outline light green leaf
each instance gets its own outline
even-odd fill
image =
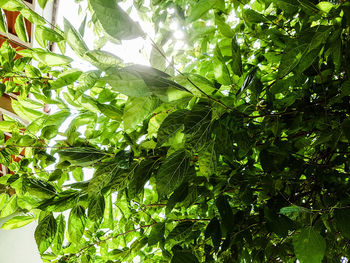
[[[120,7],[115,1],[111,0],[89,0],[89,3],[93,12],[93,16],[102,26],[105,32],[112,37],[119,40],[124,39],[131,39],[144,35],[139,25],[132,20],[125,11],[123,11]]]
[[[90,89],[95,85],[99,78],[101,74],[101,71],[97,70],[91,70],[93,71],[88,71],[81,74],[79,78],[77,80],[78,84],[76,87],[76,91],[74,97],[75,100],[84,94],[84,92]]]
[[[132,73],[124,71],[119,71],[119,72],[113,75],[108,75],[102,78],[102,80],[106,81],[112,88],[114,90],[128,96],[135,97],[146,97],[151,95],[152,93],[150,89],[147,86],[142,78],[136,73]]]
[[[6,217],[16,212],[18,207],[17,202],[17,195],[13,195],[7,202],[1,211],[0,216],[0,218]]]
[[[122,117],[122,110],[112,105],[106,104],[104,104],[98,103],[97,106],[101,112],[102,113],[106,116],[112,119],[117,121],[121,121]]]
[[[84,37],[86,24],[87,19],[87,15],[85,15],[85,16],[81,24],[82,25],[80,25],[78,30],[81,36]]]
[[[178,110],[170,114],[164,119],[159,128],[157,136],[157,145],[161,146],[162,144],[166,142],[179,131],[183,128],[185,117],[188,113],[190,111],[186,110]]]
[[[161,55],[165,53],[164,52],[163,50],[158,50],[159,46],[158,48],[156,48],[153,46],[151,51],[150,58],[150,62],[152,66],[153,67],[160,70],[166,70],[166,59]],[[162,51],[163,53],[161,53]]]
[[[38,2],[41,8],[44,9],[48,1],[49,0],[38,0]]]
[[[312,228],[304,228],[298,234],[294,235],[293,240],[294,251],[297,257],[301,263],[321,263],[323,259],[325,253],[326,247],[326,242],[322,236]]]
[[[32,49],[33,52],[32,53],[33,57],[39,61],[49,66],[57,66],[66,65],[72,62],[73,60],[70,58],[66,56],[54,53],[40,49]]]
[[[64,28],[65,36],[66,40],[69,45],[73,50],[73,51],[81,57],[84,57],[84,54],[89,50],[87,46],[83,40],[81,36],[78,32],[71,24],[68,20],[64,19]]]
[[[14,25],[17,36],[23,41],[26,42],[28,42],[28,39],[26,27],[25,25],[23,16],[20,14],[19,14],[16,19],[15,26]]]
[[[220,31],[220,33],[224,36],[229,38],[233,38],[235,33],[234,32],[231,27],[231,26],[226,23],[223,17],[215,13],[215,23]]]
[[[200,18],[205,15],[208,11],[214,7],[215,3],[215,1],[211,0],[199,0],[199,2],[195,4],[192,8],[187,20],[189,21],[187,22],[192,22]]]
[[[125,131],[126,130],[134,130],[137,126],[138,124],[142,123],[143,120],[150,116],[150,115],[153,111],[159,104],[159,100],[157,98],[153,97],[145,97],[147,98],[139,97],[130,97],[127,101],[124,110],[123,118]]]
[[[52,82],[51,87],[52,85],[52,89],[58,89],[71,84],[75,82],[82,74],[82,71],[78,69],[74,68],[65,71],[60,74],[54,82]]]
[[[330,2],[322,1],[323,2],[319,2],[316,6],[322,11],[326,13],[330,13],[328,12],[334,7],[336,6],[334,5]]]
[[[2,10],[0,10],[0,31],[4,33],[7,33],[7,23],[4,17]]]
[[[0,0],[0,8],[11,11],[19,11],[25,6],[22,1],[18,0]]]
[[[46,23],[45,19],[41,16],[29,8],[25,7],[27,8],[20,9],[22,10],[20,11],[23,16],[33,24],[38,25],[45,25]]]
[[[9,195],[5,193],[1,193],[0,196],[0,210],[2,210],[8,202],[9,198]],[[7,177],[2,177],[2,179],[4,179]]]
[[[102,70],[107,70],[108,68],[115,67],[122,64],[122,60],[120,58],[109,52],[100,50],[91,50],[93,51],[88,51],[84,53],[84,58],[88,58],[87,60],[98,68]]]
[[[79,244],[83,235],[85,227],[86,222],[85,209],[81,206],[75,206],[71,211],[69,216],[68,223],[68,238],[71,242]]]
[[[56,221],[51,212],[50,214],[43,218],[39,223],[36,229],[34,234],[35,238],[39,251],[41,254],[46,251],[51,244],[54,239],[57,230],[57,226]]]
[[[35,37],[39,44],[44,48],[46,48],[49,40],[49,42],[59,42],[65,39],[64,38],[64,37],[56,31],[50,28],[44,26],[38,25],[37,25],[35,29]]]
[[[112,195],[111,194],[107,194],[105,197],[105,207],[103,219],[103,222],[101,226],[103,228],[108,228],[112,230],[113,230],[114,226],[113,209]]]
[[[19,228],[24,226],[30,223],[36,219],[32,216],[15,216],[4,223],[1,227],[2,228],[7,230]]]

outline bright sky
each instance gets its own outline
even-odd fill
[[[131,40],[123,41],[120,46],[109,42],[101,49],[112,53],[123,59],[127,63],[134,63],[138,64],[149,65],[147,55],[149,55],[151,50],[151,43],[141,38]],[[85,17],[78,15],[78,4],[72,3],[74,0],[61,0],[58,12],[57,23],[63,30],[63,19],[66,18],[77,30]],[[67,55],[75,59],[72,65],[81,69],[86,70],[91,69],[92,66],[88,63],[77,58],[74,53],[70,48],[67,48]],[[84,40],[90,49],[94,49],[94,42],[95,38],[92,32],[92,29],[86,26],[85,31]],[[151,36],[154,36],[152,24],[142,22],[142,27],[145,32]],[[130,16],[136,21],[142,21],[140,20],[136,11],[133,7]],[[121,5],[125,10],[131,6],[133,1],[128,0],[126,4]],[[82,10],[87,10],[87,1],[81,1]]]

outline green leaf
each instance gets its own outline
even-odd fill
[[[0,227],[7,230],[19,228],[24,226],[30,223],[36,219],[32,216],[16,216],[6,221],[6,222]]]
[[[220,246],[221,242],[222,235],[220,226],[220,222],[215,216],[209,223],[205,231],[205,237],[206,239],[210,237],[214,246],[214,248],[218,248]]]
[[[341,126],[343,134],[345,135],[349,142],[350,140],[350,118],[348,118],[343,121]]]
[[[104,198],[102,194],[99,194],[95,196],[92,196],[88,206],[88,213],[87,215],[90,220],[94,221],[98,221],[103,218],[105,206],[105,202]]]
[[[160,168],[156,176],[156,180],[157,190],[160,197],[166,196],[174,190],[184,182],[188,177],[192,175],[192,170],[190,166],[190,159],[188,154],[185,149],[179,149],[168,157],[164,162]]]
[[[25,178],[23,181],[23,185],[25,188],[27,192],[36,197],[42,199],[47,199],[53,197],[56,193],[56,189],[50,184],[43,180],[38,179],[34,178]]]
[[[284,54],[283,54],[280,65],[279,65],[277,77],[282,78],[286,75],[290,73],[298,64],[304,54],[305,51],[307,47],[307,44],[302,44],[304,45],[301,45],[291,49]]]
[[[229,25],[225,22],[224,18],[217,13],[215,13],[215,23],[220,31],[221,34],[228,38],[233,38],[235,34],[230,25]]]
[[[56,221],[51,212],[50,214],[45,217],[41,220],[36,228],[34,235],[39,251],[41,254],[46,251],[53,241],[57,230],[57,226]]]
[[[211,142],[209,145],[201,150],[198,154],[198,163],[200,172],[205,176],[209,177],[210,176],[216,172],[218,164],[218,159],[217,154],[215,150],[215,141]]]
[[[47,126],[42,129],[41,136],[48,140],[52,139],[57,136],[58,132],[58,126],[54,125],[51,125]]]
[[[179,222],[172,231],[168,234],[167,239],[168,240],[182,241],[183,240],[190,234],[191,234],[194,224],[193,222],[189,221],[182,221],[184,222]]]
[[[81,36],[78,32],[71,24],[68,20],[64,19],[64,28],[65,38],[68,44],[73,50],[73,51],[81,57],[83,57],[85,53],[89,50],[87,46],[83,40]]]
[[[310,210],[306,208],[294,205],[292,206],[284,207],[280,209],[280,214],[284,215],[292,219],[296,219],[297,216],[302,213],[309,212],[310,212]]]
[[[136,73],[132,73],[124,71],[120,71],[113,75],[108,75],[102,78],[102,80],[106,81],[112,88],[114,90],[128,96],[135,97],[146,97],[151,95],[152,93],[150,89],[147,86],[143,79]]]
[[[241,55],[240,47],[237,41],[236,37],[233,37],[231,42],[232,56],[232,67],[233,73],[239,76],[241,76],[243,72],[243,69]]]
[[[273,2],[282,10],[287,14],[294,14],[298,9],[298,1],[296,0],[274,0]]]
[[[337,228],[342,235],[348,239],[350,239],[350,226],[348,222],[349,222],[350,218],[350,209],[335,209],[334,212],[334,216]]]
[[[233,212],[231,207],[228,201],[227,202],[227,197],[223,195],[220,195],[216,200],[216,202],[215,202],[220,214],[220,216],[222,220],[223,233],[232,233],[233,229],[234,231],[235,224]]]
[[[75,206],[71,211],[69,216],[68,223],[68,238],[71,242],[79,244],[84,233],[85,226],[86,222],[85,209],[81,206]]]
[[[108,104],[104,104],[98,103],[97,106],[101,112],[102,113],[106,116],[112,119],[117,121],[121,121],[122,119],[122,110],[112,105]]]
[[[177,250],[174,254],[171,260],[171,263],[185,263],[183,262],[190,263],[199,263],[197,257],[190,252],[189,251],[185,251]]]
[[[178,110],[170,114],[164,119],[159,128],[157,136],[157,145],[160,146],[164,143],[166,142],[172,137],[179,131],[183,128],[185,117],[188,113],[190,111],[186,110]]]
[[[101,23],[102,27],[106,33],[110,36],[119,40],[124,39],[131,39],[144,35],[139,25],[132,20],[125,11],[123,11],[115,1],[111,0],[89,0],[89,3],[93,12],[93,16]]]
[[[267,20],[264,16],[257,12],[251,9],[244,9],[242,13],[243,17],[244,20],[249,23],[263,23],[267,21]]]
[[[129,194],[131,197],[135,197],[137,195],[143,190],[144,186],[151,176],[152,172],[153,172],[152,168],[153,168],[155,164],[155,160],[147,159],[149,160],[143,160],[136,168],[131,179],[130,179],[128,188]]]
[[[215,49],[214,50],[214,75],[218,82],[225,85],[231,85],[232,83],[231,77],[225,61],[220,49],[219,45],[216,45]]]
[[[14,25],[17,36],[23,41],[26,42],[28,42],[28,39],[26,27],[25,25],[23,16],[20,14],[19,14],[16,19],[15,26]]]
[[[124,127],[126,131],[131,130],[135,130],[138,124],[141,124],[145,118],[149,117],[150,115],[153,111],[159,104],[159,100],[158,99],[154,97],[150,97],[142,98],[141,97],[135,98],[129,97],[125,105],[123,117],[124,125]]]
[[[63,159],[69,161],[71,164],[84,167],[91,165],[103,159],[106,155],[107,154],[103,151],[92,147],[73,147],[71,148],[63,149],[58,152]]]
[[[100,191],[111,182],[112,178],[116,177],[118,173],[120,168],[117,162],[110,162],[108,163],[107,163],[102,166],[98,167],[95,172],[93,177],[89,183],[88,188],[88,192],[89,196],[93,196],[98,194],[102,192]]]
[[[56,234],[53,241],[52,247],[52,251],[56,254],[57,254],[61,251],[64,238],[66,223],[65,218],[62,213],[56,218],[57,227]]]
[[[170,213],[177,203],[184,201],[188,194],[189,189],[188,184],[189,183],[185,182],[179,186],[173,193],[170,197],[167,203],[166,213]]]
[[[57,66],[66,65],[72,62],[73,61],[72,59],[68,57],[63,55],[57,54],[47,51],[45,51],[41,49],[32,49],[34,58],[41,62],[41,63],[45,64],[49,66]]]
[[[200,18],[210,11],[209,10],[213,8],[215,4],[215,1],[211,0],[198,0],[200,1],[193,6],[192,7],[191,11],[187,19],[188,22],[192,22]]]
[[[165,227],[165,223],[163,222],[159,222],[161,223],[158,223],[153,226],[152,227],[151,231],[148,237],[148,245],[151,246],[155,245],[159,242],[160,242],[164,239]]]
[[[322,236],[312,228],[304,228],[298,234],[294,235],[293,239],[293,243],[294,251],[297,257],[301,263],[321,263],[323,259],[325,253],[326,247],[326,242]]]

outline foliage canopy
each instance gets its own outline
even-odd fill
[[[15,172],[0,178],[3,192],[0,196],[1,217],[20,212],[1,227],[12,230],[38,219],[35,239],[44,262],[130,262],[138,255],[141,262],[293,262],[340,262],[343,256],[349,258],[350,218],[349,177],[350,97],[350,6],[348,1],[286,0],[229,1],[219,0],[152,0],[149,7],[143,0],[134,1],[133,6],[141,18],[154,24],[157,36],[152,40],[115,0],[89,0],[83,25],[77,30],[67,20],[63,29],[53,28],[19,0],[0,1],[0,8],[20,11],[16,30],[25,42],[26,34],[23,17],[36,24],[35,37],[42,48],[16,51],[6,42],[0,47],[1,78],[12,80],[0,85],[0,93],[20,91],[19,100],[12,103],[16,113],[32,122],[25,129],[19,122],[8,117],[0,125],[0,142],[4,143],[4,132],[12,132],[12,138],[0,149],[0,161]],[[136,38],[154,43],[150,58],[152,67],[127,64],[102,48],[108,41],[115,43]],[[73,60],[65,55],[65,45],[70,46],[79,57],[94,66],[94,70],[84,72],[69,65]],[[169,26],[175,21],[183,29],[186,46],[178,50]],[[84,28],[88,25],[93,28],[97,40],[92,50],[84,42]],[[59,110],[49,116],[39,111],[43,104],[56,105]],[[25,156],[19,163],[11,162],[11,155],[18,155],[25,147]],[[55,41],[62,54],[50,53],[48,45]],[[87,178],[87,168],[93,168],[93,178]],[[4,19],[0,17],[0,30],[6,30]],[[64,122],[69,124],[66,130],[59,129]],[[15,194],[9,196],[10,189],[15,189]],[[62,139],[51,142],[59,134]],[[38,1],[44,7],[47,1]]]

